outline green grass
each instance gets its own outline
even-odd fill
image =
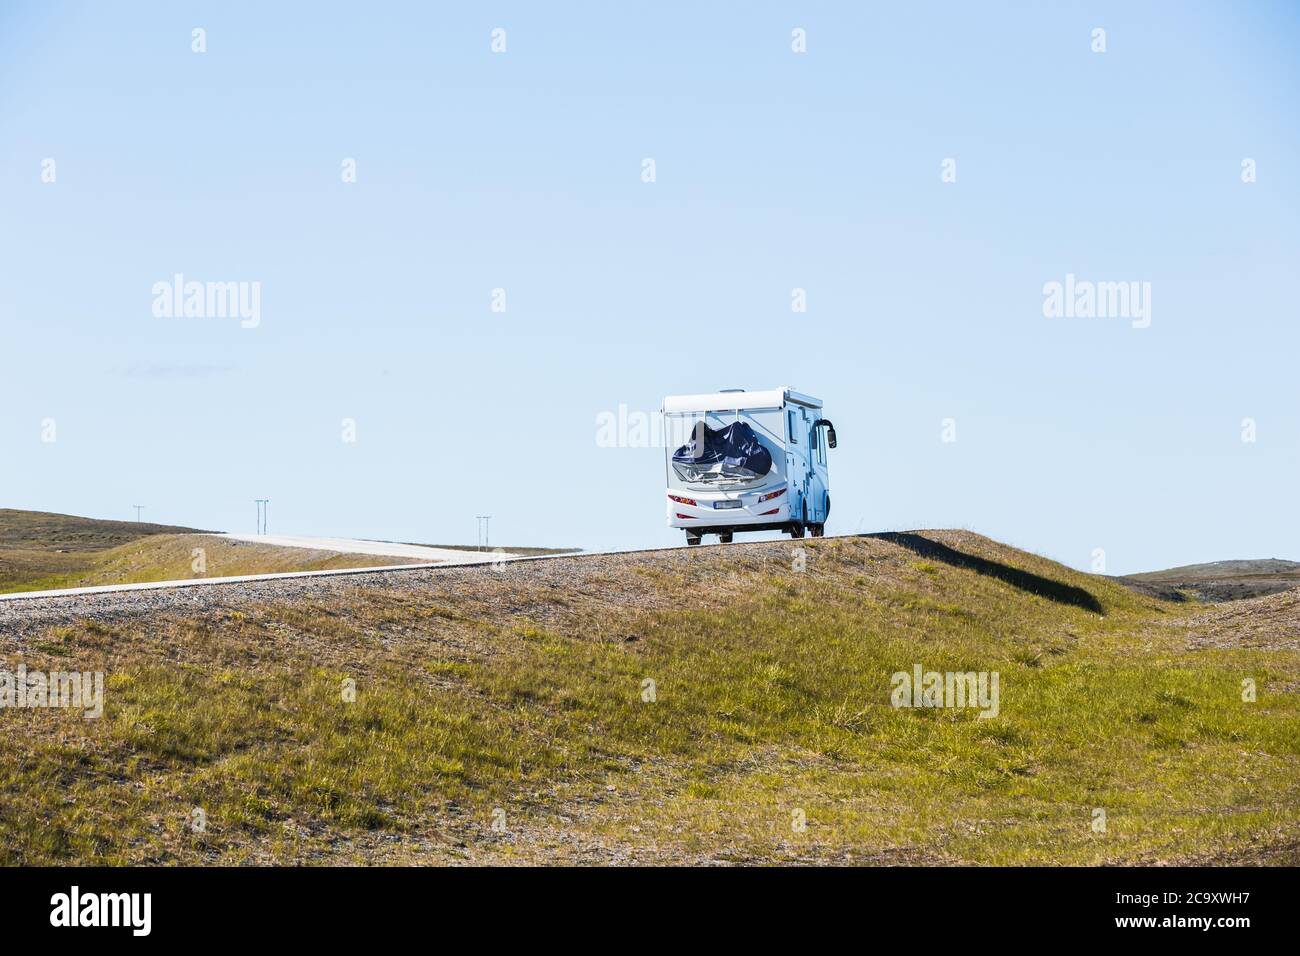
[[[549,861],[581,852],[665,862],[701,860],[1025,863],[1296,862],[1300,827],[1300,666],[1295,648],[1189,647],[1186,635],[1200,609],[1163,603],[968,534],[946,534],[950,546],[1086,591],[1103,606],[1101,615],[881,541],[842,538],[807,542],[808,572],[791,571],[787,545],[700,550],[677,562],[647,560],[614,575],[573,569],[565,586],[504,582],[486,572],[474,589],[356,591],[345,597],[128,624],[55,628],[24,646],[27,667],[105,669],[109,675],[105,718],[94,722],[54,711],[0,712],[11,745],[0,756],[0,859],[9,862],[437,862],[457,859]],[[927,670],[998,671],[1001,715],[890,706],[890,675],[919,663]],[[188,826],[193,807],[203,807],[209,826],[199,835]],[[489,829],[498,806],[512,823],[506,836]],[[1244,677],[1257,681],[1258,701],[1240,699]],[[343,701],[343,680],[356,681],[356,702]],[[1106,811],[1106,831],[1092,829],[1095,809]],[[655,701],[643,701],[644,680],[655,681]]]

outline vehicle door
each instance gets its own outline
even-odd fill
[[[828,517],[826,508],[829,485],[828,472],[827,438],[825,426],[811,428],[810,460],[811,464],[810,497],[810,521],[824,523]],[[815,510],[816,518],[811,517]]]
[[[789,491],[791,520],[797,520],[800,516],[807,483],[807,449],[808,433],[807,424],[800,406],[787,405],[785,409],[786,431],[787,480]]]

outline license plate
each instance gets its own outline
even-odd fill
[[[714,502],[714,508],[719,510],[726,509],[734,509],[742,507],[742,503],[737,500],[722,500]]]

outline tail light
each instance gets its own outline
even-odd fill
[[[682,497],[670,494],[667,496],[673,501],[682,504],[692,506],[698,506],[696,500],[686,497]],[[684,517],[686,516],[679,515],[679,517]]]
[[[677,513],[676,516],[677,519],[681,519],[694,520],[692,516],[680,513]]]
[[[760,503],[779,497],[785,494],[788,488],[782,488],[778,490],[761,496],[756,500]],[[769,514],[773,512],[765,512],[765,514]]]

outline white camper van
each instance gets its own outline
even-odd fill
[[[662,409],[666,436],[667,514],[669,527],[685,529],[688,545],[699,545],[704,534],[717,534],[723,543],[730,542],[735,531],[781,530],[802,538],[806,529],[814,536],[822,536],[830,507],[826,450],[837,446],[834,426],[823,415],[822,401],[784,387],[758,391],[730,389],[714,393],[665,397]]]

